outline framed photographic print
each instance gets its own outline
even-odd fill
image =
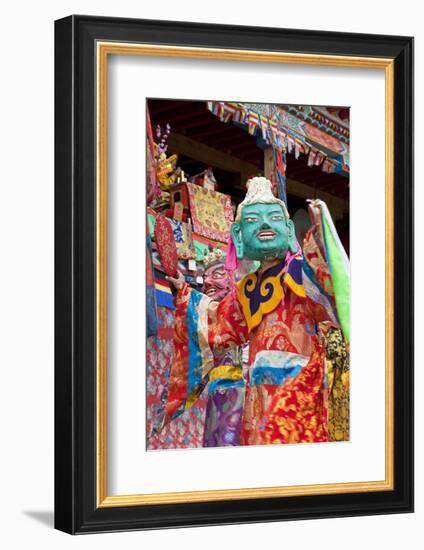
[[[413,127],[413,38],[402,37],[81,16],[70,16],[55,23],[55,528],[74,534],[111,531],[405,512],[413,510]]]

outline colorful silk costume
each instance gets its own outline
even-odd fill
[[[147,372],[147,431],[148,436],[147,445],[148,450],[165,449],[198,448],[203,446],[205,413],[206,409],[206,396],[200,396],[192,407],[162,429],[158,430],[164,418],[167,398],[169,371],[173,361],[173,346],[172,341],[175,318],[174,310],[164,307],[158,306],[158,327],[157,336],[149,338],[146,352]]]
[[[240,445],[241,425],[245,383],[243,376],[241,351],[238,347],[214,352],[209,348],[207,340],[207,319],[208,311],[213,309],[220,303],[185,285],[186,295],[183,291],[178,294],[176,303],[177,307],[174,334],[174,357],[170,372],[168,397],[166,413],[171,424],[194,404],[199,397],[207,393],[207,400],[203,443],[205,447]]]
[[[349,310],[350,288],[349,263],[345,252],[339,240],[326,205],[320,201],[314,201],[312,205],[316,209],[314,227],[306,234],[304,245],[303,280],[308,295],[325,309],[329,322],[319,324],[318,328],[320,343],[311,357],[310,365],[300,373],[297,378],[282,386],[276,391],[267,413],[266,425],[261,437],[264,443],[275,443],[312,441],[344,441],[349,439],[349,357],[348,346],[350,333],[349,326]],[[320,415],[315,414],[317,410],[321,411]]]
[[[206,408],[203,447],[232,446],[240,445],[245,385],[241,363],[240,349],[237,348],[220,357],[215,356],[215,366],[209,374],[207,390],[208,396]]]
[[[230,228],[237,258],[261,261],[260,269],[243,277],[218,304],[186,285],[181,286],[176,299],[176,321],[174,335],[174,363],[171,375],[166,414],[173,416],[192,399],[193,390],[212,373],[216,365],[213,357],[220,357],[234,348],[249,342],[249,355],[242,425],[241,444],[318,442],[348,438],[349,434],[345,419],[340,425],[338,417],[342,413],[348,424],[348,386],[335,357],[330,357],[326,342],[335,327],[343,332],[341,343],[347,353],[345,342],[349,342],[349,264],[326,207],[321,201],[313,201],[310,207],[311,215],[316,218],[304,241],[304,256],[294,237],[294,226],[289,217],[285,203],[273,195],[270,181],[258,176],[248,181],[246,198],[238,207],[236,221]],[[346,393],[339,399],[342,388]]]
[[[310,441],[324,441],[328,439],[327,407],[324,392],[324,370],[323,351],[317,332],[317,325],[321,322],[333,322],[334,317],[325,307],[307,296],[303,282],[303,259],[300,252],[294,256],[289,255],[282,261],[260,274],[254,273],[247,276],[220,303],[208,301],[207,297],[197,298],[197,292],[185,285],[177,294],[176,330],[174,342],[176,355],[174,365],[178,365],[171,383],[173,389],[168,398],[168,411],[172,411],[190,390],[190,365],[193,357],[190,326],[186,324],[194,301],[201,300],[201,319],[197,323],[197,369],[205,375],[212,367],[212,354],[219,355],[237,346],[249,341],[249,366],[243,417],[241,444],[248,445],[277,441],[265,430],[269,408],[278,389],[297,381],[294,391],[300,404],[308,403],[308,426],[305,425],[305,417],[292,420],[286,434],[279,434],[277,442]],[[313,288],[313,272],[311,268],[308,280],[308,289]],[[289,401],[283,405],[289,411],[293,403]],[[330,299],[325,305],[331,309]]]

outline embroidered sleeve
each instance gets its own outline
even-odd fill
[[[315,200],[313,206],[318,209],[319,213],[316,217],[314,226],[308,233],[305,239],[304,247],[308,268],[312,271],[316,281],[331,302],[335,316],[342,330],[345,339],[348,343],[350,339],[350,264],[349,259],[337,233],[337,231],[328,208],[322,200]]]
[[[231,349],[248,341],[248,331],[246,322],[240,305],[237,296],[237,289],[233,288],[227,296],[220,302],[212,302],[209,307],[208,330],[208,337],[209,343],[215,353],[222,353],[223,350]]]
[[[307,299],[307,306],[311,317],[316,323],[328,321],[337,328],[338,324],[333,285],[328,265],[325,260],[322,254],[313,231],[310,229],[305,236],[303,248],[304,255],[303,268],[303,284]]]
[[[193,395],[201,385],[205,377],[214,366],[214,354],[221,353],[247,341],[246,325],[235,295],[233,291],[219,303],[211,300],[210,298],[185,284],[177,293],[174,333],[174,356],[170,371],[167,405],[167,415],[169,419],[175,417],[183,411]]]

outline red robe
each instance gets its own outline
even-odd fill
[[[328,412],[326,392],[325,355],[320,339],[320,329],[336,322],[331,311],[333,305],[331,295],[326,302],[318,303],[311,298],[311,282],[303,271],[303,257],[299,254],[292,258],[268,269],[261,274],[255,273],[248,275],[220,302],[211,302],[207,310],[207,334],[203,335],[209,352],[219,354],[233,346],[249,342],[249,370],[245,397],[241,443],[245,445],[323,441],[328,441]],[[182,376],[188,357],[186,316],[191,290],[186,284],[177,295],[177,312],[175,345],[176,359],[181,368],[176,370],[176,376]],[[321,270],[320,280],[321,286],[329,275]]]

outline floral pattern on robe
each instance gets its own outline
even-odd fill
[[[304,257],[300,252],[293,257],[260,273],[249,274],[220,302],[209,302],[206,308],[207,322],[203,334],[203,344],[212,355],[221,355],[235,346],[249,342],[248,370],[242,421],[241,445],[278,443],[320,442],[329,440],[328,379],[326,368],[325,339],[324,334],[330,326],[338,328],[338,323],[331,277],[313,232],[309,231],[305,238]],[[171,397],[182,398],[187,385],[187,366],[190,354],[187,342],[187,326],[186,317],[192,291],[187,284],[178,293],[174,342],[177,365],[174,369]],[[259,294],[260,308],[250,298],[257,289]],[[172,410],[172,398],[169,406]]]
[[[309,402],[310,422],[321,426],[326,423],[327,413],[322,404],[324,400],[324,361],[316,361],[321,349],[317,332],[317,323],[328,319],[325,308],[309,299],[302,290],[299,294],[284,284],[279,291],[285,294],[275,300],[276,306],[272,312],[263,313],[260,323],[249,331],[243,310],[239,300],[238,290],[234,288],[221,302],[211,302],[208,306],[208,314],[207,341],[213,354],[221,354],[235,346],[249,342],[249,368],[243,413],[241,443],[245,445],[261,444],[268,441],[264,434],[268,418],[268,412],[279,389],[283,388],[303,373],[302,377],[310,382],[314,380],[314,399],[312,399],[308,388],[304,384],[295,389],[308,397],[298,399],[300,403]],[[184,380],[186,376],[185,367],[188,361],[187,330],[185,319],[188,304],[192,290],[186,285],[178,294],[174,344],[180,367],[174,374],[179,377],[180,386],[184,386]],[[291,431],[297,430],[298,435],[292,435],[286,440],[322,441],[326,433],[311,430],[295,424],[291,421]],[[258,284],[262,285],[266,280],[267,272],[258,279]],[[293,406],[287,402],[287,407]]]
[[[207,400],[204,428],[203,446],[207,447],[240,445],[241,425],[245,383],[243,375],[241,349],[235,345],[215,347],[213,352],[209,345],[208,324],[208,316],[214,314],[218,302],[214,302],[203,294],[185,285],[178,294],[176,301],[176,319],[174,329],[174,356],[169,375],[168,395],[164,425],[174,422],[195,404],[200,397]]]

